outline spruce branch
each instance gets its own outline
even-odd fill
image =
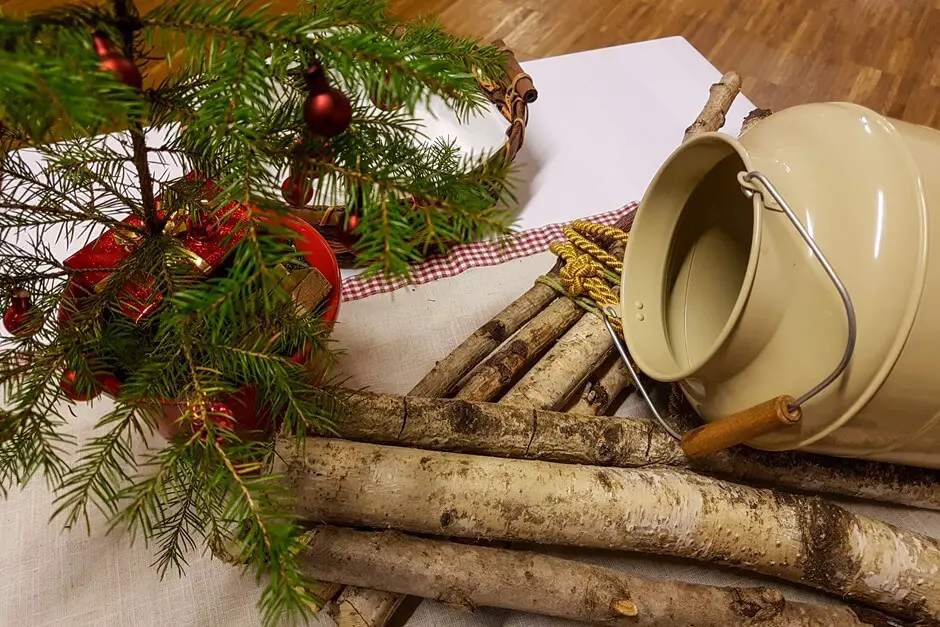
[[[150,432],[151,426],[141,417],[139,406],[127,406],[119,405],[115,410],[105,415],[96,425],[96,429],[111,427],[104,435],[95,436],[79,450],[80,460],[63,479],[56,500],[57,505],[52,518],[63,517],[65,528],[71,528],[83,520],[87,533],[91,534],[91,523],[88,509],[93,506],[108,517],[112,517],[118,512],[119,502],[117,498],[120,485],[129,478],[129,474],[136,466],[136,457],[133,450],[134,435],[144,438],[145,431]]]

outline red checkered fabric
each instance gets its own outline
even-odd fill
[[[352,301],[396,290],[407,285],[418,285],[454,276],[474,267],[491,266],[546,251],[552,241],[563,239],[562,229],[567,223],[557,223],[518,233],[510,238],[509,245],[483,241],[457,246],[447,255],[435,255],[420,264],[413,266],[411,276],[407,279],[395,279],[382,276],[367,278],[356,276],[346,279],[342,286],[342,301]],[[621,216],[634,213],[638,204],[633,202],[617,210],[586,218],[591,221],[609,225],[614,224]]]

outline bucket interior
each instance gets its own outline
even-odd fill
[[[679,370],[693,369],[709,358],[716,348],[726,327],[732,323],[735,306],[744,288],[755,228],[753,202],[742,193],[737,176],[745,167],[739,155],[732,153],[719,161],[695,184],[681,209],[670,241],[663,280],[662,305],[663,323],[667,341]]]

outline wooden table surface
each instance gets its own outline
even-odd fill
[[[391,0],[392,11],[404,17],[435,16],[456,33],[486,39],[503,38],[523,60],[675,35],[684,36],[721,71],[736,70],[744,76],[744,92],[758,105],[777,109],[800,103],[830,100],[848,100],[869,106],[891,116],[940,128],[940,0],[679,0]],[[66,4],[61,0],[5,0],[0,5],[8,14]],[[273,10],[288,10],[297,6],[299,0],[273,0]],[[160,0],[137,0],[142,11]],[[578,87],[572,76],[572,90]]]

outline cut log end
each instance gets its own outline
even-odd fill
[[[620,615],[625,616],[633,617],[638,615],[638,609],[634,602],[628,599],[624,599],[620,600],[617,600],[612,603],[612,607],[613,611]]]

